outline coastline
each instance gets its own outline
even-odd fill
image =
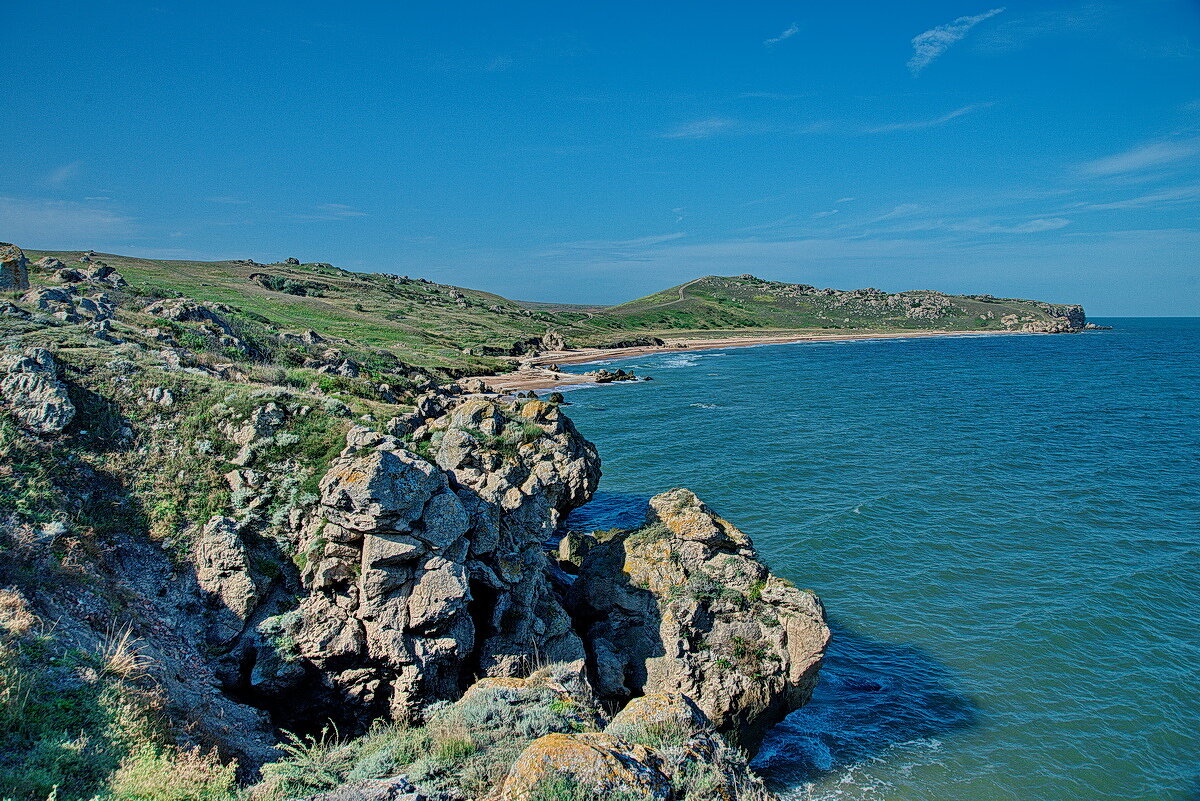
[[[1011,331],[963,331],[938,330],[930,331],[819,334],[815,333],[760,336],[740,336],[699,339],[671,339],[661,346],[639,346],[609,349],[589,347],[547,352],[523,361],[517,370],[501,374],[477,377],[494,393],[555,390],[564,387],[599,383],[587,374],[567,373],[554,369],[559,365],[577,365],[650,355],[793,343],[922,338],[953,336],[984,336],[1020,333]]]

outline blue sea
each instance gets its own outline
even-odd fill
[[[1115,329],[1071,335],[1003,335],[799,344],[662,354],[610,362],[655,380],[569,391],[570,415],[603,454],[604,476],[597,499],[572,518],[575,526],[612,527],[636,519],[648,495],[686,485],[749,534],[773,570],[822,596],[835,636],[813,701],[774,730],[754,763],[788,799],[870,799],[938,801],[1198,801],[1200,785],[1200,318],[1097,320]]]

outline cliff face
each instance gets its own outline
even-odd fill
[[[766,797],[723,733],[752,748],[764,729],[808,698],[828,635],[818,600],[769,574],[746,537],[683,489],[653,499],[654,517],[635,533],[561,536],[564,515],[591,499],[600,477],[600,457],[555,403],[474,393],[455,383],[441,386],[389,358],[314,334],[267,332],[229,306],[133,296],[120,273],[89,260],[88,275],[68,275],[67,284],[10,293],[0,312],[0,648],[0,738],[0,785],[6,797],[43,801],[56,785],[61,799],[144,798],[147,776],[190,796],[233,801],[235,774],[262,799],[298,798],[364,779],[390,799],[407,786],[431,799],[518,798],[561,779],[589,792],[631,791],[654,798],[706,799],[685,787],[704,766],[708,782],[732,800]],[[321,731],[332,721],[346,741],[333,748]],[[37,269],[79,271],[50,262]]]
[[[536,662],[570,662],[583,657],[582,644],[549,584],[545,544],[563,515],[590,498],[599,478],[599,460],[594,449],[555,406],[536,401],[505,405],[482,399],[433,398],[424,399],[439,416],[416,420],[420,428],[405,441],[359,428],[350,431],[346,448],[320,481],[320,502],[300,532],[299,551],[305,555],[301,577],[304,593],[288,624],[299,659],[319,672],[321,683],[339,696],[339,703],[368,717],[412,718],[433,700],[456,698],[476,676],[525,676]],[[294,687],[276,670],[266,690],[283,698],[292,694]],[[278,659],[276,649],[256,638],[253,663]],[[404,446],[424,449],[435,461],[428,461]]]

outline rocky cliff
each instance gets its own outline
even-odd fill
[[[768,573],[744,535],[683,489],[657,497],[648,524],[634,532],[563,535],[564,515],[590,500],[600,478],[599,456],[555,403],[471,393],[478,385],[382,382],[299,367],[302,380],[202,357],[183,344],[204,344],[229,357],[252,358],[268,344],[309,354],[329,341],[266,339],[229,309],[186,301],[130,298],[107,272],[67,288],[39,287],[14,297],[3,319],[8,347],[0,359],[0,538],[0,704],[12,725],[0,734],[0,784],[11,797],[42,800],[57,784],[60,798],[150,798],[149,783],[192,797],[232,799],[239,782],[263,800],[310,796],[432,799],[586,797],[624,792],[648,799],[764,798],[768,795],[724,736],[752,748],[764,729],[808,698],[828,635],[818,600]]]

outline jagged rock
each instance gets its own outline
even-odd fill
[[[299,266],[301,263],[299,259],[293,257],[289,257],[285,259],[284,263],[291,266]]]
[[[21,298],[22,302],[31,304],[43,311],[59,311],[64,305],[73,307],[74,300],[70,290],[48,287],[42,287],[30,291]]]
[[[540,785],[562,775],[571,777],[582,792],[598,796],[616,793],[629,793],[639,798],[667,801],[673,796],[670,781],[661,769],[661,762],[654,752],[644,746],[630,744],[606,733],[557,733],[544,736],[532,742],[517,759],[510,770],[498,795],[499,801],[528,801]]]
[[[77,270],[68,268],[64,268],[56,271],[53,276],[54,280],[64,284],[71,284],[83,282],[85,278],[84,274]]]
[[[593,621],[584,637],[591,648],[600,697],[613,701],[650,692],[677,692],[691,697],[720,730],[735,734],[743,746],[753,748],[767,728],[809,699],[830,634],[819,599],[772,575],[759,561],[748,537],[713,513],[688,490],[673,490],[653,498],[647,526],[636,532],[592,545],[570,593],[576,616]]]
[[[428,701],[457,698],[469,676],[523,676],[533,660],[574,661],[583,659],[584,649],[551,585],[544,543],[564,513],[590,499],[599,475],[596,454],[552,404],[503,405],[487,400],[432,394],[418,404],[430,417],[421,429],[441,442],[436,465],[400,446],[396,438],[355,426],[347,435],[347,448],[320,480],[321,504],[302,535],[303,579],[308,595],[299,605],[303,622],[297,637],[301,656],[319,669],[339,668],[330,683],[356,705],[401,718],[417,714]],[[500,442],[513,449],[504,456],[495,449]],[[469,432],[490,431],[485,442]]]
[[[565,339],[561,333],[557,331],[549,330],[541,337],[541,349],[548,351],[564,351],[569,349]]]
[[[654,693],[634,699],[614,716],[604,731],[627,742],[653,744],[663,772],[677,788],[687,787],[694,791],[698,785],[704,787],[705,797],[721,801],[774,801],[775,796],[765,789],[761,780],[751,772],[743,754],[729,746],[716,732],[711,722],[689,697],[677,693]]]
[[[21,425],[28,430],[38,434],[55,434],[61,432],[74,418],[76,411],[65,386],[57,377],[58,367],[50,352],[41,348],[25,350],[24,355],[11,355],[0,357],[0,371],[4,371],[0,383],[0,393]]]
[[[60,271],[66,268],[66,264],[54,256],[45,256],[34,262],[34,266],[46,272],[53,272]]]
[[[633,699],[612,718],[605,730],[609,734],[629,740],[638,740],[650,734],[672,731],[681,731],[696,734],[712,730],[712,724],[691,699],[679,693],[656,692]]]
[[[225,319],[217,312],[230,313],[232,309],[218,304],[204,304],[176,298],[156,301],[143,308],[143,312],[177,322],[193,322],[200,323],[216,335],[222,335],[239,342],[233,335],[233,330]]]
[[[18,247],[9,243],[0,243],[0,290],[23,290],[29,288],[29,272],[27,259],[23,251]]]
[[[0,317],[5,317],[22,320],[28,320],[31,316],[28,312],[9,302],[0,302]]]
[[[236,521],[226,517],[214,516],[206,523],[196,541],[194,548],[197,580],[201,588],[222,603],[224,609],[232,613],[238,620],[233,621],[224,616],[218,616],[219,624],[225,631],[221,641],[229,641],[241,631],[240,621],[244,621],[254,609],[259,599],[259,590],[251,575],[250,560]]]
[[[150,402],[160,406],[167,407],[173,406],[175,400],[172,392],[167,388],[156,386],[147,390],[145,397]]]

